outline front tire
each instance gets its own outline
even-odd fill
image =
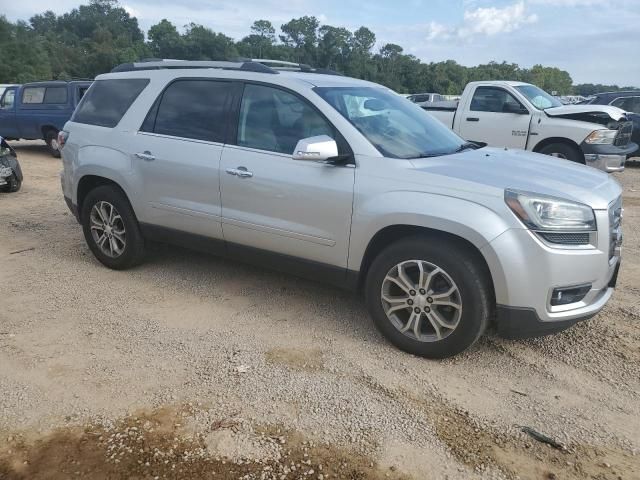
[[[563,143],[553,143],[542,148],[539,153],[556,157],[572,161],[578,163],[585,164],[584,158],[581,152],[576,148],[570,145]]]
[[[110,185],[103,185],[90,191],[82,204],[80,217],[86,242],[94,255],[102,264],[112,269],[119,270],[127,269],[140,263],[144,257],[144,241],[136,218],[132,208],[123,192],[117,187]]]
[[[401,240],[387,247],[374,260],[367,274],[365,290],[367,308],[376,327],[389,341],[402,350],[412,354],[430,358],[444,358],[458,354],[474,344],[486,329],[492,308],[490,280],[474,256],[464,247],[455,242],[447,242],[427,236],[416,236]]]

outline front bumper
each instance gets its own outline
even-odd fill
[[[616,268],[607,288],[600,291],[596,299],[590,304],[572,311],[570,318],[562,318],[550,321],[545,321],[541,319],[533,308],[512,307],[504,305],[497,305],[495,323],[497,334],[503,338],[514,339],[530,338],[560,332],[572,326],[581,321],[588,320],[597,314],[606,304],[613,294],[619,268]]]
[[[623,147],[618,147],[611,144],[603,145],[589,144],[584,142],[580,145],[584,156],[586,165],[593,167],[606,172],[620,172],[624,170],[626,158],[638,149],[638,145],[634,143],[630,143]]]
[[[621,257],[620,248],[610,249],[611,239],[609,214],[607,210],[594,210],[598,230],[591,245],[564,246],[559,248],[543,241],[537,234],[525,229],[509,229],[481,249],[492,275],[497,306],[497,325],[499,333],[510,338],[536,335],[558,331],[596,314],[603,308],[613,294]],[[553,292],[558,289],[564,289],[587,284],[591,285],[589,291],[577,301],[563,305],[554,303]]]
[[[78,222],[79,223],[80,223],[79,212],[77,207],[68,197],[64,196],[64,199],[67,206]]]

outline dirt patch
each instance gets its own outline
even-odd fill
[[[557,449],[536,440],[523,433],[517,436],[510,433],[499,432],[473,419],[468,412],[456,409],[449,404],[435,397],[419,398],[408,393],[407,397],[425,411],[435,428],[436,435],[450,450],[457,459],[477,471],[483,471],[493,467],[499,469],[509,478],[526,480],[553,479],[557,478],[575,480],[589,479],[606,480],[618,480],[624,478],[637,478],[640,473],[640,458],[629,453],[618,450],[575,444],[563,445],[564,449]]]
[[[296,370],[313,371],[323,370],[324,366],[323,355],[321,350],[317,349],[311,349],[307,350],[292,348],[274,348],[267,351],[265,355],[267,362],[277,365],[284,365],[289,368]]]
[[[80,427],[62,428],[44,436],[38,437],[24,432],[8,436],[5,445],[0,448],[0,480],[66,480],[70,478],[113,479],[236,479],[240,478],[283,479],[305,478],[324,479],[334,478],[363,480],[406,479],[392,470],[382,471],[373,460],[365,456],[305,439],[303,435],[274,426],[244,429],[235,421],[216,421],[202,431],[196,432],[184,427],[194,420],[196,413],[190,407],[182,408],[162,408],[149,413],[140,413],[113,422],[107,421]]]

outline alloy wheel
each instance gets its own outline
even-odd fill
[[[389,321],[403,334],[415,340],[422,342],[432,342],[439,341],[449,336],[458,326],[462,313],[462,299],[459,289],[449,274],[439,267],[431,263],[421,260],[408,260],[400,263],[389,270],[382,283],[381,294],[381,302],[385,313]]]
[[[111,203],[104,201],[99,201],[93,207],[90,214],[90,225],[92,238],[96,244],[104,254],[112,258],[117,258],[124,252],[126,245],[126,232],[123,220],[117,210]]]

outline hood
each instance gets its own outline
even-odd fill
[[[548,195],[579,202],[590,206],[594,209],[607,209],[609,204],[621,194],[621,189],[617,181],[608,174],[596,169],[558,158],[520,150],[511,150],[485,147],[456,154],[430,158],[411,160],[417,170],[427,173],[441,175],[444,189],[447,178],[453,178],[456,190],[460,190],[461,180],[468,182],[463,189],[474,195],[480,193],[501,196],[506,188]]]
[[[620,108],[608,105],[564,105],[564,106],[548,108],[543,111],[548,115],[554,117],[565,117],[585,121],[597,123],[602,123],[605,119],[605,124],[612,120],[617,121],[626,120],[626,112]]]

